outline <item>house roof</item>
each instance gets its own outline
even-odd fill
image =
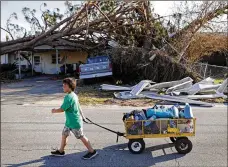
[[[79,51],[83,50],[87,50],[89,48],[85,47],[85,45],[78,43],[77,43],[63,39],[59,39],[54,41],[53,42],[42,45],[39,45],[34,47],[34,51],[38,51],[55,50],[81,50]]]

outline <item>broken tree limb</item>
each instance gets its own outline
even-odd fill
[[[107,15],[103,13],[99,7],[95,4],[94,5],[99,11],[109,22],[112,26],[113,26],[112,22],[110,20]]]
[[[12,34],[11,35],[10,31],[7,30],[1,27],[0,28],[6,32],[11,36],[12,40],[14,40],[14,38]]]

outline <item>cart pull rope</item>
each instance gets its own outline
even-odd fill
[[[88,118],[86,118],[90,123],[102,128],[111,132],[117,134],[117,138],[116,142],[118,142],[118,137],[120,136],[124,136],[124,133],[115,131],[108,128],[102,126],[96,123],[95,123]]]

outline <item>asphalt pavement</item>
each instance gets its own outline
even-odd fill
[[[26,166],[30,167],[34,166],[51,167],[80,167],[84,166],[105,167],[140,166],[144,167],[155,166],[187,166],[191,167],[196,166],[202,167],[209,166],[222,167],[227,167],[227,106],[223,105],[217,105],[211,108],[207,108],[193,107],[194,115],[197,119],[196,136],[190,138],[193,144],[193,149],[188,155],[182,155],[178,154],[168,138],[156,139],[146,139],[146,149],[142,154],[136,155],[131,154],[127,147],[128,140],[124,138],[119,138],[119,143],[116,143],[116,135],[93,125],[88,124],[84,124],[84,132],[90,140],[92,144],[99,152],[99,156],[91,160],[82,160],[81,158],[87,151],[80,141],[75,139],[74,135],[70,135],[68,144],[66,148],[66,157],[54,157],[50,155],[51,148],[59,147],[61,136],[61,132],[64,125],[65,118],[63,113],[59,114],[51,114],[51,109],[58,106],[28,104],[4,103],[1,107],[1,166],[15,167]],[[89,107],[83,107],[85,115],[94,121],[114,130],[124,131],[122,119],[122,113],[131,111],[135,107],[113,107],[109,106]]]

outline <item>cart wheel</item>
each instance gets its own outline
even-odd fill
[[[143,139],[130,139],[128,143],[128,147],[130,152],[134,154],[138,154],[142,153],[145,148],[145,143]]]
[[[170,139],[174,144],[176,142],[177,138],[175,137],[170,137]]]
[[[188,138],[181,138],[177,140],[176,139],[175,146],[175,147],[178,153],[182,154],[186,154],[190,152],[191,151],[193,146],[192,147],[192,143],[189,139],[188,141]]]
[[[189,139],[186,137],[170,137],[170,139],[174,144],[177,140],[182,139]]]

